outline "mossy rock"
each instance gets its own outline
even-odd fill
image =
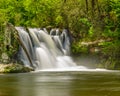
[[[22,66],[24,65],[16,64],[0,64],[0,73],[21,73],[33,71],[33,69],[28,67]]]

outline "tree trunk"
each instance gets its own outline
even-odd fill
[[[86,6],[86,10],[88,14],[88,0],[85,0]]]

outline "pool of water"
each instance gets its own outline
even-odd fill
[[[71,70],[73,71],[43,71],[30,73],[10,74],[1,74],[0,77],[0,96],[120,96],[120,72],[114,71],[77,71]]]

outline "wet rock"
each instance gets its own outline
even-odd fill
[[[8,63],[10,58],[9,57],[6,53],[2,53],[1,58],[2,63]]]
[[[33,71],[33,69],[28,67],[22,66],[24,65],[16,64],[0,64],[0,73],[23,73]]]

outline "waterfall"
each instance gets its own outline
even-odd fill
[[[67,34],[67,30],[63,30],[63,32],[61,32],[57,29],[55,30],[51,30],[49,35],[49,33],[45,28],[42,30],[38,28],[29,28],[26,30],[25,28],[21,27],[15,27],[19,34],[20,39],[22,42],[24,46],[27,51],[28,55],[22,47],[21,45],[20,49],[19,54],[20,59],[23,63],[25,66],[32,67],[36,70],[46,69],[55,68],[62,68],[76,66],[76,64],[75,64],[70,56],[68,56],[70,51],[70,43],[69,36]],[[30,64],[31,62],[28,60],[32,60],[32,64]],[[28,58],[29,55],[29,59]]]

